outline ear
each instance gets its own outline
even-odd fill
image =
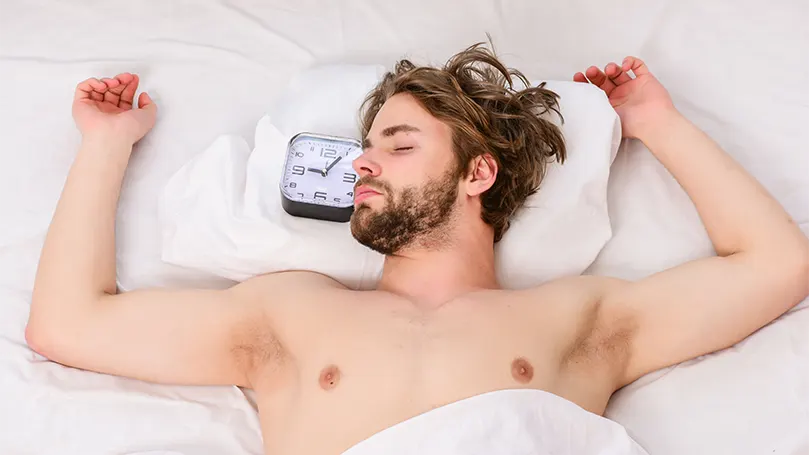
[[[485,192],[494,184],[498,171],[498,167],[496,162],[492,155],[488,154],[484,154],[473,158],[469,166],[469,171],[465,180],[466,194],[472,197],[477,196]]]

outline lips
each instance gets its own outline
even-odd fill
[[[369,198],[378,195],[382,194],[366,186],[361,186],[356,189],[354,200],[354,204],[356,205]]]

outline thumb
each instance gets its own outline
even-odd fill
[[[156,108],[156,105],[152,99],[147,92],[142,92],[138,98],[138,107],[141,109],[152,108]]]
[[[146,92],[142,92],[138,98],[138,109],[134,109],[128,112],[142,125],[145,126],[147,132],[155,124],[157,108],[157,106],[151,98]]]

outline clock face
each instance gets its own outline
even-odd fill
[[[341,208],[352,206],[354,198],[354,186],[358,178],[352,167],[353,160],[363,152],[360,143],[352,139],[323,136],[311,134],[300,134],[292,140],[288,148],[281,188],[286,197],[293,201]]]

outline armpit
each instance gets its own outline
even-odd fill
[[[274,332],[269,321],[265,317],[246,322],[236,329],[234,340],[231,350],[236,361],[247,375],[251,376],[260,370],[270,368],[276,370],[288,362],[289,356],[285,347]]]
[[[628,364],[632,337],[636,330],[636,323],[629,316],[610,315],[605,312],[601,302],[596,302],[584,311],[576,337],[562,358],[562,367],[588,366],[593,367],[608,366],[609,370],[616,373],[624,370]]]

